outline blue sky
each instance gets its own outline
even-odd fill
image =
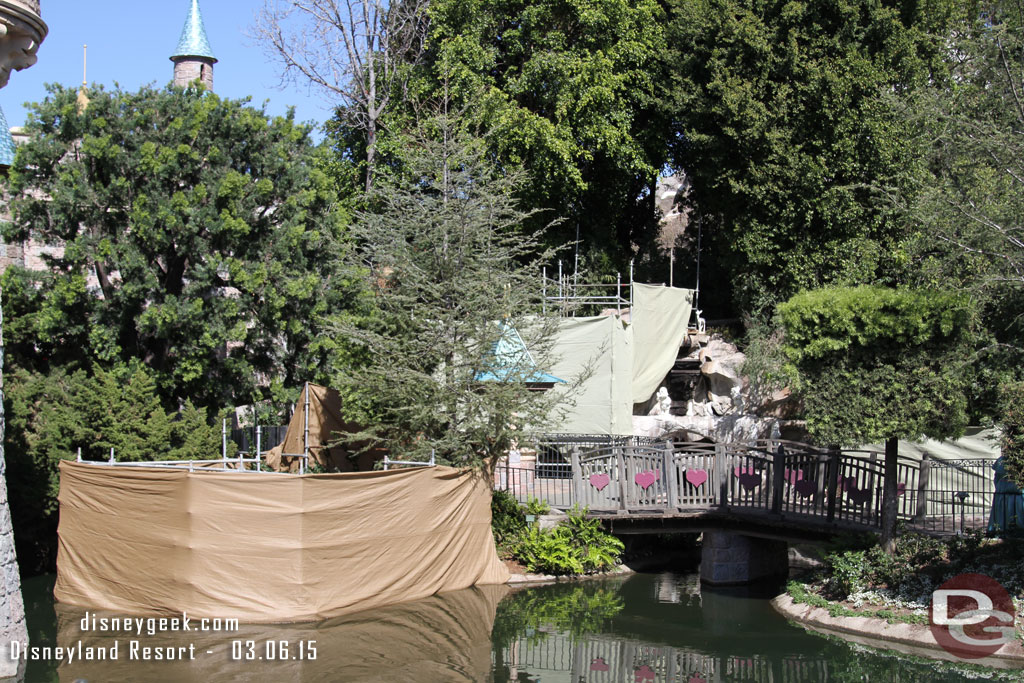
[[[177,43],[192,0],[41,0],[41,13],[50,30],[38,53],[38,62],[27,70],[12,72],[9,84],[0,91],[0,103],[10,126],[23,126],[26,116],[25,102],[41,101],[46,95],[45,82],[76,86],[82,82],[82,44],[88,44],[88,81],[112,88],[116,82],[125,90],[131,91],[151,83],[161,87],[171,81],[173,65],[169,58]],[[200,7],[213,53],[219,61],[214,68],[214,90],[221,96],[235,99],[250,96],[256,106],[268,99],[267,112],[273,115],[283,115],[290,104],[295,106],[297,120],[321,123],[329,117],[330,106],[319,94],[297,86],[279,89],[279,68],[247,34],[262,0],[200,0]]]

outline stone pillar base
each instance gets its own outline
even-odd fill
[[[721,532],[704,532],[703,537],[700,576],[702,583],[719,586],[748,584],[762,579],[787,576],[788,571],[788,547],[785,542],[751,537],[733,533]]]

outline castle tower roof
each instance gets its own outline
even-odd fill
[[[206,58],[215,64],[217,60],[214,56],[207,36],[199,7],[198,0],[192,0],[190,9],[188,14],[177,46],[170,59],[175,60],[185,57],[199,57]]]

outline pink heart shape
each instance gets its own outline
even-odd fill
[[[816,492],[816,486],[813,481],[805,480],[800,480],[795,484],[794,489],[800,497],[808,497]]]
[[[658,478],[658,472],[649,470],[636,474],[634,478],[636,483],[640,486],[645,489],[649,488]]]
[[[645,681],[655,681],[655,671],[645,664],[634,671],[634,675],[636,683],[642,683]]]
[[[596,657],[590,665],[590,670],[595,671],[599,671],[606,672],[610,670],[609,666],[602,657]]]
[[[687,482],[689,482],[694,488],[698,488],[706,482],[708,478],[708,474],[705,470],[699,469],[687,469],[684,475]]]
[[[798,482],[803,480],[804,476],[804,472],[801,470],[795,470],[786,468],[784,475],[785,478],[790,484],[795,486]]]
[[[871,499],[871,491],[868,489],[856,489],[851,487],[847,492],[848,498],[857,505],[862,505]]]
[[[589,483],[599,491],[603,490],[610,482],[610,478],[608,474],[604,473],[598,473],[589,475]]]

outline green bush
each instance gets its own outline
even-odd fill
[[[609,569],[615,566],[624,548],[623,543],[613,536],[602,531],[598,520],[586,518],[586,508],[575,507],[569,512],[567,520],[554,529],[547,530],[531,527],[519,537],[515,555],[529,571],[556,575],[571,574],[580,574]]]
[[[526,514],[537,516],[547,515],[550,511],[550,507],[547,502],[537,498],[529,497],[526,506]]]
[[[499,555],[505,558],[513,556],[518,537],[525,531],[527,526],[524,513],[515,497],[505,491],[493,491],[491,504],[492,522],[492,529]]]
[[[1024,383],[1016,383],[1003,386],[1000,392],[1000,412],[999,419],[1002,428],[1001,449],[1008,478],[1019,487],[1024,487]]]
[[[868,585],[868,566],[865,555],[865,551],[847,551],[827,554],[824,559],[829,576],[828,589],[831,595],[839,599],[845,599],[851,595],[865,589]]]

